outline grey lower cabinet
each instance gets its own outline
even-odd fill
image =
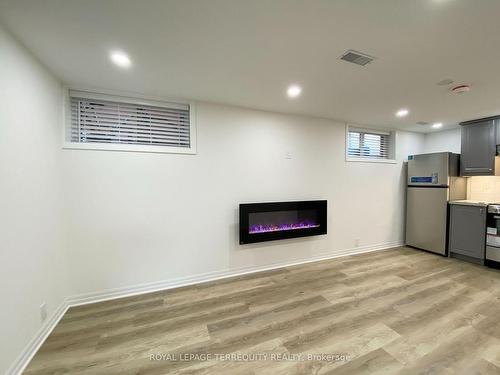
[[[486,228],[486,207],[468,205],[450,204],[450,211],[449,250],[450,257],[454,257],[480,264],[484,264],[485,252]]]

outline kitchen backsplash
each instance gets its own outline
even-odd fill
[[[474,200],[490,202],[500,202],[500,177],[494,176],[480,176],[476,177],[472,177],[468,178],[467,195],[467,199]]]

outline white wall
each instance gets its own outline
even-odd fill
[[[451,129],[444,131],[436,132],[425,134],[424,145],[424,153],[443,152],[448,152],[461,153],[461,129]]]
[[[345,126],[331,121],[201,103],[197,107],[198,139],[198,155],[158,154],[76,150],[64,150],[64,190],[66,197],[66,218],[72,277],[76,284],[76,293],[85,293],[218,271],[265,265],[312,257],[322,253],[331,253],[359,246],[379,245],[403,240],[404,195],[405,185],[402,160],[409,154],[422,152],[424,135],[402,132],[398,134],[398,164],[362,163],[345,163],[344,158]],[[238,203],[245,202],[296,200],[301,199],[327,199],[329,212],[328,236],[241,246],[238,242]],[[285,157],[289,151],[291,159]]]
[[[4,374],[41,326],[39,305],[46,300],[49,317],[68,294],[67,261],[62,247],[61,198],[60,130],[61,112],[61,85],[25,50],[16,43],[4,30],[0,28],[0,229],[1,236],[0,267],[0,333],[0,373]]]

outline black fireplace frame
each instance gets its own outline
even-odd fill
[[[313,200],[311,201],[296,201],[280,202],[258,203],[247,203],[239,205],[239,240],[240,244],[246,244],[277,240],[311,236],[322,235],[327,234],[327,200]],[[258,233],[249,234],[249,214],[253,213],[279,211],[298,210],[312,210],[310,209],[318,210],[318,216],[319,226],[312,228],[303,228],[295,230]]]

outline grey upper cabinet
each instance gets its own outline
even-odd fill
[[[456,254],[475,259],[478,263],[484,260],[486,232],[486,207],[482,207],[467,205],[452,204],[450,210],[449,252],[451,257]]]
[[[497,124],[498,120],[494,119],[486,119],[462,123],[461,138],[461,176],[495,175],[495,160],[497,140]]]

